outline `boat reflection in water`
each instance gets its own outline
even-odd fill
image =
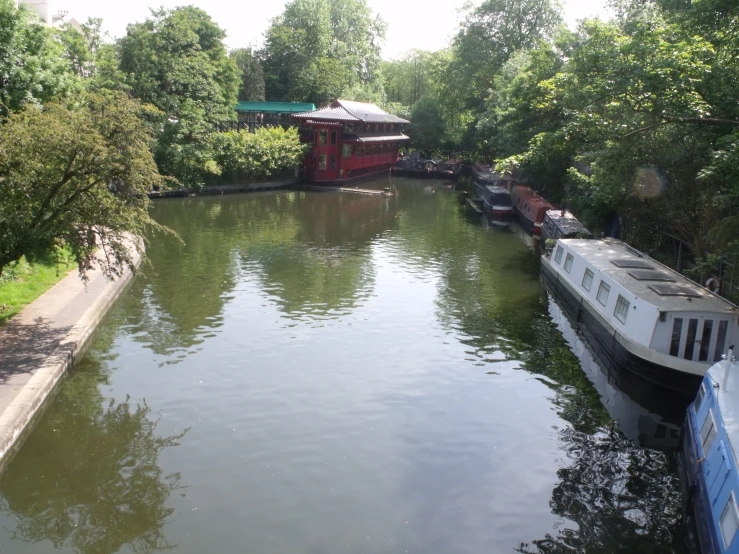
[[[642,446],[662,450],[673,450],[679,445],[680,424],[686,405],[682,396],[675,399],[668,392],[653,385],[628,372],[620,370],[594,354],[587,344],[587,339],[576,331],[576,325],[557,304],[553,298],[549,296],[549,311],[553,321],[580,362],[582,369],[597,391],[604,406],[612,418],[618,422],[623,435]]]

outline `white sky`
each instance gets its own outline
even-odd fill
[[[51,0],[55,10],[68,10],[70,16],[81,22],[92,16],[104,18],[104,28],[115,37],[124,36],[127,23],[143,21],[148,16],[150,6],[171,8],[180,5],[192,4],[205,10],[228,34],[226,42],[231,48],[260,44],[271,19],[281,13],[286,0],[261,1],[257,0],[143,0],[104,1],[93,0]],[[395,57],[412,48],[434,50],[444,47],[457,28],[459,20],[459,10],[467,0],[367,0],[375,13],[379,13],[388,24],[387,38],[382,55],[388,59]],[[606,0],[563,0],[566,21],[572,27],[578,19],[604,14]]]

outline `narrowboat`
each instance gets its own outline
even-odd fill
[[[548,239],[557,240],[563,238],[590,238],[591,234],[579,220],[568,210],[549,210],[546,213],[542,228],[541,226],[542,239],[546,240]]]
[[[736,449],[739,445],[739,366],[734,358],[732,345],[727,355],[707,371],[701,383],[694,401],[686,411],[682,435],[682,443],[678,453],[678,470],[680,474],[686,521],[703,554],[739,554],[739,540],[736,536],[739,525],[739,479]]]
[[[620,241],[609,240],[559,239],[550,253],[541,257],[541,271],[543,280],[558,302],[580,326],[585,326],[593,337],[600,354],[611,359],[612,363],[639,376],[649,382],[676,392],[685,397],[693,397],[708,367],[720,358],[727,344],[732,344],[739,338],[737,328],[738,307]]]
[[[476,188],[483,204],[483,210],[490,215],[498,217],[509,217],[513,215],[513,204],[510,193],[505,187],[490,185],[483,185],[476,183]]]
[[[536,235],[541,235],[541,227],[545,219],[547,211],[554,209],[554,206],[537,194],[531,188],[519,185],[513,187],[511,192],[515,213],[517,214],[522,225],[527,231]]]

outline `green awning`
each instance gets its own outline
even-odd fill
[[[314,111],[316,110],[315,104],[309,103],[275,102],[240,101],[235,110],[242,112],[265,113],[296,113]]]

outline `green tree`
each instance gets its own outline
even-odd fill
[[[0,128],[0,274],[7,265],[25,256],[30,257],[47,252],[61,240],[74,252],[82,275],[95,264],[110,278],[117,277],[125,266],[134,268],[130,248],[131,236],[142,236],[147,227],[161,228],[149,218],[147,191],[161,180],[149,148],[150,138],[139,116],[141,106],[120,93],[109,92],[103,95],[87,95],[72,108],[60,102],[48,102],[43,110],[31,107],[10,116]],[[95,257],[98,248],[102,255]]]
[[[54,39],[53,32],[38,20],[37,16],[22,5],[18,9],[12,0],[0,0],[0,117],[7,116],[9,112],[18,111],[28,104],[41,104],[74,88],[76,81],[74,74],[68,70],[62,55],[62,45]]]
[[[562,20],[560,7],[556,0],[485,0],[481,5],[471,8],[459,32],[453,40],[454,58],[452,62],[451,75],[455,78],[450,83],[464,91],[460,98],[466,106],[478,109],[482,108],[482,102],[488,95],[493,85],[494,76],[505,62],[517,51],[534,47],[540,40],[550,38]]]
[[[144,22],[128,26],[127,34],[120,42],[120,67],[134,96],[157,107],[164,115],[158,123],[162,129],[155,148],[155,157],[162,173],[176,178],[184,185],[195,188],[203,186],[216,167],[208,148],[210,134],[231,125],[234,120],[239,82],[238,70],[233,60],[228,57],[223,41],[225,33],[204,11],[190,6],[168,10],[152,11],[152,17]]]
[[[409,132],[412,140],[412,145],[425,153],[430,154],[439,150],[444,140],[445,128],[442,111],[437,100],[430,96],[423,96],[413,107],[411,113],[411,120],[412,124]]]
[[[254,54],[250,48],[240,48],[230,52],[229,56],[233,59],[240,72],[241,83],[238,95],[238,99],[242,101],[265,101],[265,84],[263,70],[259,58]]]
[[[274,19],[266,34],[263,53],[265,78],[267,95],[271,100],[308,101],[321,105],[336,99],[345,91],[360,83],[367,83],[379,78],[380,50],[381,43],[384,38],[385,24],[378,16],[374,17],[366,0],[294,0],[287,4],[284,13]]]

